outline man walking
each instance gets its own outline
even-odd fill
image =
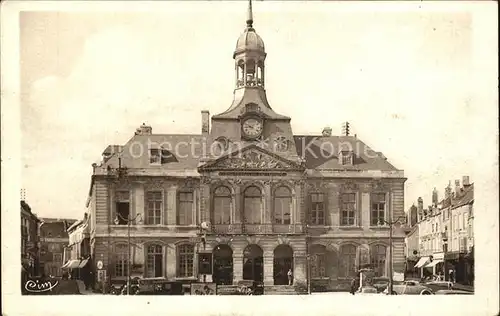
[[[359,273],[351,282],[351,289],[350,293],[353,295],[355,295],[355,294],[358,289],[360,285],[360,280]]]

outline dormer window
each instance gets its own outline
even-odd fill
[[[245,112],[258,112],[259,110],[259,106],[257,104],[253,103],[248,103],[250,104],[246,104],[245,108]]]
[[[165,164],[168,163],[173,162],[177,162],[177,160],[175,156],[169,151],[164,149],[158,149],[160,148],[152,149],[154,148],[150,149],[150,164],[157,165]]]
[[[340,155],[339,160],[342,165],[353,165],[353,152],[351,151],[341,151],[339,157]]]

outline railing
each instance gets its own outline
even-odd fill
[[[281,234],[300,234],[304,233],[304,224],[214,224],[211,228],[211,234],[240,234],[242,233],[247,234],[274,234],[272,233]]]

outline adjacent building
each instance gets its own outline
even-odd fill
[[[89,278],[91,271],[91,266],[89,263],[91,255],[90,244],[90,218],[87,213],[84,213],[84,219],[77,221],[67,228],[68,239],[64,254],[64,264],[62,268],[69,271],[73,279],[84,279]]]
[[[40,228],[41,258],[40,256],[41,268],[44,274],[48,276],[61,277],[63,273],[62,266],[64,262],[64,256],[65,248],[68,243],[68,234],[65,230],[77,220],[71,219],[43,218]]]
[[[36,276],[40,274],[40,255],[39,232],[40,219],[32,211],[30,205],[22,198],[20,202],[21,222],[21,255],[22,273],[23,277],[32,276]]]
[[[371,266],[379,276],[387,276],[390,227],[386,223],[399,218],[404,226],[404,173],[392,165],[383,154],[372,149],[359,139],[345,131],[343,135],[333,137],[331,127],[315,135],[294,135],[290,117],[276,112],[268,102],[265,86],[265,71],[266,54],[263,40],[255,31],[250,5],[245,31],[237,40],[233,58],[235,85],[233,102],[226,111],[211,116],[207,110],[201,113],[202,128],[199,134],[153,134],[152,127],[142,124],[125,145],[111,145],[103,151],[101,163],[93,166],[88,202],[91,260],[94,267],[99,263],[110,283],[126,282],[127,277],[151,277],[192,282],[206,280],[229,286],[243,280],[262,281],[269,292],[277,285],[288,285],[287,271],[293,270],[293,285],[306,287],[308,281],[332,289],[348,288],[359,266]],[[393,268],[396,273],[403,273],[405,268],[404,241],[405,234],[401,227],[393,229]],[[209,275],[202,277],[197,261],[208,254],[212,264]]]
[[[459,180],[455,180],[455,185],[453,189],[450,182],[446,188],[444,199],[438,203],[437,192],[434,188],[432,205],[424,209],[422,199],[419,198],[418,203],[419,253],[420,258],[415,267],[421,270],[421,276],[443,274],[448,280],[450,269],[454,271],[454,278],[457,282],[465,284],[472,284],[474,279],[474,264],[473,251],[474,247],[473,222],[474,185],[469,182],[469,176],[464,176],[461,184]]]

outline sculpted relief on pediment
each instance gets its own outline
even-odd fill
[[[273,157],[272,155],[261,152],[257,150],[249,150],[238,154],[224,158],[210,165],[209,168],[214,169],[256,169],[263,170],[261,169],[273,170],[277,169],[279,170],[296,169],[301,167],[278,157]]]

